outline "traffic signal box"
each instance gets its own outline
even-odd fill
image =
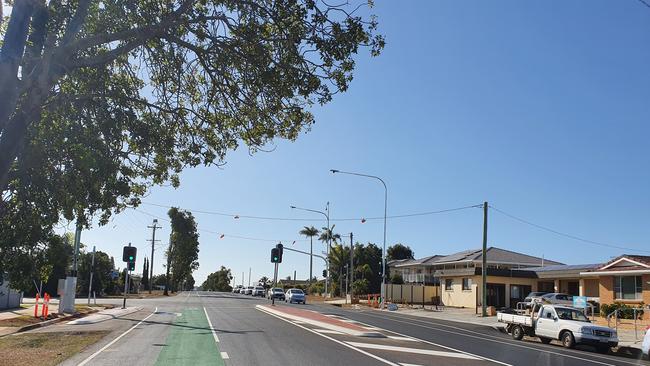
[[[135,270],[135,263],[137,255],[137,248],[135,247],[130,246],[127,246],[123,247],[123,262],[129,263],[127,267],[129,271],[131,271]]]

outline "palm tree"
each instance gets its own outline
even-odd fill
[[[329,255],[329,260],[330,266],[334,272],[338,274],[339,290],[338,289],[339,295],[342,295],[343,285],[343,271],[345,267],[349,261],[349,249],[338,243],[333,245]]]
[[[319,232],[316,228],[312,226],[310,227],[305,226],[304,228],[299,231],[299,234],[308,237],[310,240],[310,266],[309,283],[310,285],[313,277],[313,237],[318,236]]]

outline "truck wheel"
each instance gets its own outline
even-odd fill
[[[518,325],[516,326],[514,326],[512,330],[512,338],[516,340],[520,340],[523,339],[524,335],[524,332],[520,325],[519,327]]]
[[[572,349],[575,345],[575,339],[573,335],[570,331],[566,331],[562,334],[561,338],[562,344],[565,348]]]
[[[543,337],[540,337],[540,339],[541,343],[545,344],[549,344],[550,343],[552,339]]]

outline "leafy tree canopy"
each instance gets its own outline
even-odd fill
[[[219,270],[212,273],[208,275],[207,279],[203,282],[202,286],[203,290],[210,291],[219,291],[228,292],[232,290],[230,283],[232,279],[231,270],[223,266]]]
[[[387,260],[395,260],[410,259],[414,259],[414,253],[411,248],[400,243],[394,245],[387,248]]]

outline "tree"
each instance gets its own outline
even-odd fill
[[[390,282],[393,284],[403,284],[404,282],[401,274],[397,273],[396,273],[392,275],[391,278]]]
[[[382,251],[377,245],[370,243],[363,245],[357,243],[354,248],[355,252],[354,256],[357,267],[357,273],[359,273],[359,267],[362,267],[362,269],[369,277],[364,276],[360,277],[368,280],[368,291],[375,293],[379,293],[381,288],[382,279],[381,275],[382,271]]]
[[[414,259],[414,254],[410,247],[404,245],[400,243],[394,245],[387,248],[387,261],[391,260]]]
[[[350,253],[349,248],[337,243],[332,248],[328,256],[328,258],[332,279],[332,284],[334,288],[335,286],[334,292],[342,296],[343,282],[345,268],[349,263]],[[338,282],[338,286],[334,285]]]
[[[277,138],[294,140],[315,122],[309,107],[330,102],[335,93],[347,91],[355,66],[354,55],[367,46],[374,57],[383,49],[384,38],[376,33],[376,18],[361,14],[355,4],[333,5],[312,1],[178,0],[159,3],[139,0],[99,2],[88,0],[66,1],[12,0],[9,22],[0,21],[0,190],[0,233],[13,233],[0,238],[0,263],[6,263],[6,257],[39,251],[60,218],[88,226],[92,216],[99,215],[99,224],[106,224],[110,216],[128,206],[137,206],[150,187],[166,183],[179,186],[179,174],[185,167],[225,164],[226,153],[244,144],[253,153]],[[29,261],[18,257],[21,268],[29,266]]]
[[[264,276],[259,279],[258,283],[264,287],[265,289],[270,287],[271,281],[268,277]]]
[[[358,295],[367,294],[370,292],[368,290],[369,286],[369,282],[367,279],[363,278],[361,279],[355,280],[352,284],[352,288],[354,293]]]
[[[219,270],[209,274],[207,278],[201,286],[205,291],[217,291],[228,292],[232,291],[232,287],[229,285],[232,279],[231,270],[223,266],[221,266]]]
[[[145,257],[144,260],[143,267],[143,271],[142,278],[141,282],[143,289],[150,289],[149,276],[149,262],[147,257]]]
[[[312,282],[313,272],[313,237],[318,236],[319,232],[316,228],[312,226],[310,227],[305,226],[304,228],[299,231],[299,234],[308,237],[310,240],[310,259],[309,280],[309,284],[313,283]]]
[[[194,270],[198,269],[199,265],[198,258],[199,246],[197,226],[192,213],[172,207],[168,212],[171,222],[171,242],[167,252],[169,273],[171,271],[171,279],[167,279],[168,283],[173,291],[181,286]]]
[[[113,257],[102,251],[95,251],[95,262],[93,274],[93,283],[92,290],[101,296],[108,293],[112,293],[116,284],[111,277],[111,272],[115,270]],[[88,252],[84,250],[79,253],[79,264],[77,282],[78,293],[86,295],[88,294],[90,275],[92,264],[92,252]]]

